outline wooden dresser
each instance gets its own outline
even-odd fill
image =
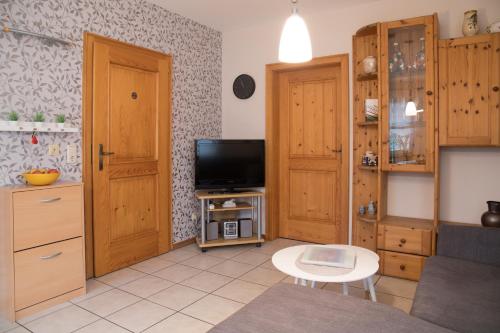
[[[13,321],[35,313],[41,310],[76,297],[85,293],[85,270],[83,224],[83,187],[82,183],[60,182],[53,185],[40,187],[24,186],[0,187],[0,314],[7,319]]]

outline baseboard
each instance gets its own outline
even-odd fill
[[[194,243],[196,243],[196,237],[194,237],[189,239],[188,239],[178,242],[172,244],[172,248],[173,250],[177,249],[190,245]]]

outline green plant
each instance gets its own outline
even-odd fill
[[[8,114],[7,119],[10,121],[17,121],[19,120],[19,116],[17,112],[13,111]]]
[[[56,115],[55,119],[56,123],[65,123],[66,117],[65,119],[65,115],[61,114],[57,114],[59,115]]]
[[[45,117],[42,112],[36,112],[33,118],[34,123],[35,122],[43,122],[45,121]]]

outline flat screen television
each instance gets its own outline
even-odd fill
[[[265,149],[264,140],[204,140],[195,140],[195,187],[197,190],[204,189],[212,189],[233,191],[235,189],[240,189],[254,187],[263,187],[265,183]]]

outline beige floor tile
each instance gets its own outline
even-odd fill
[[[400,297],[383,293],[377,293],[377,302],[389,305],[399,309],[407,313],[409,313],[411,309],[413,301],[407,298]]]
[[[268,287],[252,283],[239,280],[235,280],[230,283],[215,291],[213,294],[219,296],[226,298],[243,303],[248,303],[263,292],[268,289]]]
[[[204,254],[200,254],[198,255],[181,262],[181,264],[196,268],[198,269],[205,270],[218,264],[224,261],[224,259],[219,258],[211,256]]]
[[[18,324],[24,325],[29,322],[33,321],[37,319],[45,316],[52,313],[72,305],[72,303],[70,302],[66,302],[59,304],[49,308],[45,309],[30,316],[17,320]]]
[[[277,270],[275,266],[273,264],[271,259],[268,260],[259,266],[262,268],[274,270]]]
[[[279,282],[285,283],[294,284],[295,284],[295,278],[291,276],[287,276],[286,278]],[[327,283],[321,282],[317,282],[315,288],[318,289],[322,289],[326,284]],[[307,282],[307,286],[310,287],[311,285],[311,283],[309,282]]]
[[[376,291],[378,292],[406,298],[413,299],[416,291],[417,282],[391,277],[385,276],[381,276],[376,285]]]
[[[361,279],[360,281],[351,282],[350,281],[349,286],[351,286],[364,289],[363,282]],[[372,277],[372,278],[374,285],[377,283],[380,278],[380,275],[376,274]]]
[[[152,274],[158,277],[168,280],[175,283],[178,283],[194,276],[202,272],[202,270],[180,264],[177,264],[166,268]]]
[[[217,265],[212,267],[208,271],[215,273],[220,274],[231,277],[236,278],[240,276],[254,268],[254,266],[252,265],[236,262],[231,260],[227,260]]]
[[[140,297],[146,298],[167,288],[168,288],[174,284],[169,281],[153,276],[146,276],[122,286],[119,289],[123,290]]]
[[[279,282],[287,276],[281,272],[274,270],[270,270],[258,267],[240,277],[239,279],[244,281],[251,282],[267,286],[271,286]]]
[[[79,303],[78,305],[86,309],[91,312],[103,317],[107,316],[136,302],[140,300],[140,298],[131,294],[117,289],[114,289],[107,292],[94,297]]]
[[[222,298],[217,296],[211,295],[207,295],[207,296],[198,301],[184,309],[180,312],[215,325],[219,323],[237,311],[241,309],[244,305],[241,303]]]
[[[232,258],[233,261],[235,261],[252,265],[256,266],[262,264],[271,258],[271,256],[267,254],[259,253],[251,251],[248,251]]]
[[[185,315],[180,313],[176,313],[161,322],[143,332],[146,333],[166,333],[164,332],[173,333],[204,333],[210,330],[213,326],[207,323]]]
[[[369,299],[369,295],[368,293],[363,290],[365,289],[349,286],[348,292],[349,296],[353,296],[356,297],[363,299]],[[322,289],[336,292],[337,293],[342,294],[343,292],[342,285],[338,283],[327,283]]]
[[[93,322],[99,320],[99,317],[75,305],[71,305],[60,310],[30,322],[24,325],[29,330],[35,333],[61,333],[72,332]]]
[[[8,331],[6,332],[10,333],[30,333],[30,331],[25,328],[21,326],[18,327]]]
[[[140,271],[144,273],[150,274],[160,270],[166,268],[175,264],[175,263],[170,261],[158,259],[159,258],[153,258],[149,259],[131,266],[129,268],[134,269]]]
[[[125,284],[138,279],[145,276],[145,274],[141,272],[129,268],[125,268],[108,274],[96,279],[99,281],[115,287],[118,287]]]
[[[189,245],[179,248],[185,251],[188,251],[199,254],[201,253],[201,250],[196,243],[194,243]]]
[[[110,290],[114,288],[104,283],[98,281],[94,279],[90,279],[86,281],[86,294],[75,298],[70,301],[75,304],[98,295]]]
[[[260,247],[255,247],[250,250],[252,252],[260,253],[269,255],[273,255],[273,254],[278,251],[283,247],[276,241],[278,240],[275,240],[271,241],[266,241],[260,245],[262,246]]]
[[[233,257],[249,250],[255,246],[253,245],[242,245],[240,246],[229,246],[221,247],[210,249],[205,253],[207,255],[216,257],[224,259],[229,259]]]
[[[17,323],[8,321],[2,317],[0,315],[0,333],[7,332],[5,331],[11,330],[19,326]]]
[[[234,279],[229,277],[222,275],[205,271],[191,278],[181,282],[182,285],[197,289],[206,292],[210,293],[228,283]]]
[[[180,310],[190,305],[203,297],[207,295],[207,293],[191,288],[185,286],[179,285],[175,285],[158,293],[149,297],[148,300],[166,307],[176,310]]]
[[[129,331],[110,322],[106,320],[102,319],[101,319],[76,331],[76,333],[129,333]]]
[[[143,300],[125,308],[107,317],[108,320],[125,328],[134,332],[140,332],[150,327],[175,313],[175,311],[146,300]]]
[[[177,263],[188,259],[197,255],[198,253],[195,252],[182,249],[177,249],[161,255],[155,258],[157,258],[162,260],[166,260],[172,262],[177,262]]]

